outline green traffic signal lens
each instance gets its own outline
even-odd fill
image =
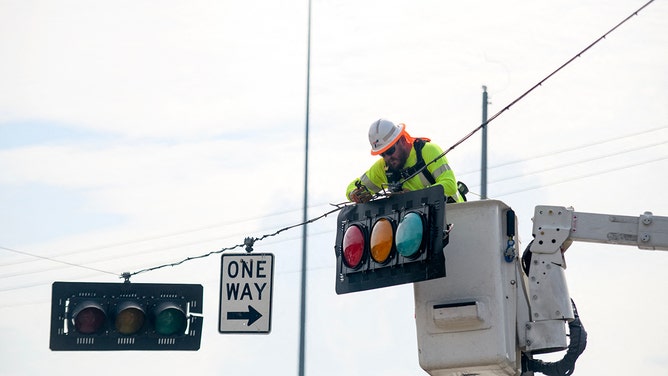
[[[94,334],[100,332],[104,325],[106,318],[106,314],[101,305],[95,302],[83,302],[73,311],[72,318],[74,325],[76,331],[82,334]]]
[[[145,312],[137,303],[131,302],[125,302],[119,305],[115,321],[115,327],[118,332],[125,335],[129,335],[137,333],[141,329],[144,324],[145,318]]]
[[[185,313],[180,307],[172,303],[162,303],[156,308],[155,317],[155,329],[158,334],[169,336],[179,333],[184,334],[187,326],[187,321]]]
[[[424,233],[424,227],[422,217],[417,213],[411,212],[406,214],[400,222],[397,228],[396,237],[396,245],[398,253],[405,257],[414,257],[419,252]]]
[[[351,268],[357,268],[361,263],[365,246],[365,242],[364,235],[360,227],[353,225],[346,230],[343,239],[343,255],[345,264]]]
[[[392,248],[394,238],[393,237],[393,229],[392,224],[387,218],[381,218],[375,223],[371,232],[370,245],[370,253],[373,260],[379,263],[385,263],[389,258]]]

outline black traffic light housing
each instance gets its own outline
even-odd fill
[[[440,278],[446,275],[443,248],[447,245],[448,235],[445,231],[445,198],[442,186],[436,185],[423,190],[393,194],[386,198],[346,207],[338,214],[335,252],[337,260],[336,267],[336,293],[342,294]],[[397,235],[400,225],[410,212],[413,219],[418,218],[418,231],[412,231],[416,236],[421,231],[422,236],[415,241],[416,252],[408,256],[401,252],[397,242]],[[375,226],[379,221],[392,230],[391,248],[388,248],[389,256],[382,260],[373,256],[371,242]],[[365,239],[360,248],[361,255],[352,264],[345,254],[347,243],[346,234],[352,227],[357,236]]]
[[[202,327],[203,285],[185,284],[116,283],[74,282],[54,282],[52,286],[50,349],[56,351],[113,350],[198,350],[200,346]]]

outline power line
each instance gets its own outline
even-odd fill
[[[303,209],[292,209],[280,212],[273,213],[266,215],[225,222],[218,224],[208,225],[185,230],[181,231],[129,240],[120,242],[97,246],[51,255],[52,258],[76,255],[78,254],[101,251],[106,249],[142,243],[179,236],[192,233],[197,232],[235,225],[256,220],[263,219],[295,212]],[[34,262],[34,259],[26,259],[13,262],[7,262],[0,264],[0,266],[9,266],[26,263]],[[222,236],[216,239],[224,239],[242,234],[238,232],[236,233]],[[110,258],[94,259],[92,263],[108,260]],[[328,205],[325,203],[314,206],[308,208],[311,209],[322,206]],[[114,255],[113,258],[118,258],[120,255]],[[174,248],[171,246],[165,249]],[[191,243],[185,245],[195,244],[197,243]],[[148,252],[156,251],[153,249]],[[136,250],[133,254],[137,254]]]
[[[148,237],[144,237],[121,242],[114,243],[92,247],[76,250],[55,255],[55,257],[69,256],[83,253],[99,251],[110,248],[113,248],[128,245],[141,243],[178,236],[227,226],[234,225],[259,219],[261,219],[284,214],[301,209],[295,209],[293,210],[245,219],[231,221],[218,224],[208,225],[200,227]],[[1,266],[12,265],[33,261],[31,260],[23,260],[12,263],[5,263]]]
[[[612,168],[606,170],[600,171],[594,174],[589,173],[564,179],[546,184],[526,187],[522,189],[508,192],[497,195],[494,197],[501,197],[523,192],[536,189],[542,188],[548,186],[556,185],[581,179],[596,176],[629,168],[657,162],[668,159],[668,155],[655,159],[638,163],[631,164],[623,166],[616,166]]]
[[[577,176],[546,184],[536,185],[513,191],[503,193],[494,197],[501,197],[563,183],[604,174],[644,164],[657,162],[668,158],[667,156],[652,160],[625,166],[619,166],[596,173]],[[500,179],[490,182],[495,183],[536,174],[561,168],[589,162],[646,148],[665,144],[667,142],[663,141],[650,145],[646,145],[622,151],[617,151],[612,154],[605,155],[569,164],[562,165]],[[73,266],[114,275],[120,274],[60,260],[50,257],[46,257],[27,252],[0,246],[0,248],[9,251],[62,264],[66,266]],[[247,245],[244,243],[214,251],[198,256],[192,257],[188,257],[178,262],[172,263],[158,267],[148,268],[132,274],[133,275],[168,266],[176,266],[188,261],[206,257],[245,246]],[[166,249],[170,249],[205,242],[200,240],[200,241],[183,244],[173,245],[167,248],[153,249],[147,252],[142,252],[139,254],[158,252]],[[289,226],[279,230],[272,234],[265,235],[259,238],[255,238],[254,241],[262,240],[277,235],[286,230],[303,225],[305,223]],[[12,275],[3,275],[2,278],[27,275],[55,270],[59,268],[50,268],[50,269],[25,272]],[[316,221],[334,212],[339,211],[341,206],[325,214],[311,220],[307,221],[308,223]],[[93,262],[100,262],[119,257],[117,254],[108,258],[95,260]],[[329,233],[333,231],[327,231],[319,233]],[[184,231],[179,233],[186,233],[191,231]]]
[[[50,284],[53,280],[48,280],[46,281],[42,281],[26,284],[19,285],[11,287],[0,287],[0,292],[7,292],[40,286]],[[295,236],[276,241],[269,241],[264,244],[268,246],[270,245],[283,243],[285,242],[298,240],[303,239],[301,235]],[[315,232],[309,232],[309,237],[319,236],[333,233],[334,231],[330,229],[330,230],[319,231]],[[85,280],[95,275],[96,274],[88,274],[81,277],[76,278],[76,280]],[[112,273],[117,278],[121,273]],[[26,273],[24,274],[18,274],[15,276],[23,276],[26,274],[32,274],[30,273]],[[318,268],[310,268],[307,270],[314,270]],[[0,308],[4,308],[5,306],[0,305]],[[132,267],[127,269],[133,269]]]
[[[559,150],[552,151],[522,159],[505,162],[492,166],[488,167],[488,170],[490,170],[511,165],[525,162],[530,160],[543,158],[565,153],[579,150],[601,145],[615,141],[617,141],[645,134],[656,132],[662,130],[668,129],[667,125],[660,127],[639,132],[611,138],[584,145],[580,145]],[[462,176],[480,172],[480,168],[476,170],[468,171],[457,173]]]
[[[337,208],[319,216],[304,222],[282,228],[273,233],[264,235],[258,238],[247,238],[243,244],[239,244],[203,254],[198,256],[188,257],[180,261],[142,269],[138,271],[125,274],[130,276],[167,267],[177,266],[189,261],[208,257],[212,255],[218,254],[246,246],[247,252],[250,246],[250,253],[254,243],[279,234],[293,228],[317,221],[337,211],[341,210],[344,206],[337,206]],[[592,174],[581,175],[546,184],[528,187],[518,190],[495,195],[496,198],[554,185],[613,172],[619,170],[668,159],[668,155],[652,160],[623,166],[619,166]],[[118,276],[118,274],[77,264],[69,263],[32,254],[25,252],[17,251],[3,247],[0,248],[16,252],[46,259],[52,261],[114,275]],[[24,286],[18,288],[32,287],[36,285]],[[0,291],[7,291],[13,289],[8,289]],[[325,233],[331,232],[327,230]]]
[[[530,175],[536,174],[576,165],[612,157],[644,149],[658,146],[665,145],[668,141],[661,141],[663,142],[654,143],[649,145],[645,145],[634,148],[621,151],[616,151],[612,153],[571,163],[559,165],[547,168],[542,169],[537,171],[528,172],[517,175],[508,176],[492,181],[491,184],[505,181],[523,177]]]
[[[465,141],[482,128],[498,117],[516,103],[520,101],[534,90],[595,45],[654,1],[650,0],[599,38],[552,72],[501,110],[460,140],[453,145],[432,161],[425,165],[428,165],[439,159]],[[128,272],[124,273],[120,277],[128,278],[134,275],[167,267],[180,265],[185,262],[209,256],[238,248],[245,247],[248,252],[252,252],[252,246],[256,241],[260,241],[268,237],[275,236],[282,232],[295,227],[304,226],[309,223],[316,221],[330,214],[342,209],[344,206],[339,205],[337,208],[310,220],[306,220],[306,215],[302,223],[282,228],[273,233],[264,235],[258,238],[246,238],[243,244],[239,244],[193,257],[188,257],[180,261],[176,262],[143,269],[132,273]],[[77,264],[42,256],[32,254],[4,247],[0,247],[2,249],[26,255],[72,266],[93,270],[104,273],[116,275],[118,274]],[[585,176],[575,177],[561,181],[555,184],[593,176],[589,174]],[[504,194],[501,196],[538,188],[540,187],[531,187],[521,190]],[[606,171],[600,173],[605,173],[620,169],[618,166],[613,170]],[[647,163],[668,158],[664,157]],[[421,170],[416,172],[413,176],[421,172]],[[405,179],[406,180],[412,178],[412,176]],[[632,166],[622,167],[627,168]]]
[[[442,153],[409,176],[397,184],[400,187],[402,183],[418,175],[432,163],[433,163],[445,156],[449,152],[453,150],[491,122],[497,118],[511,107],[523,99],[534,90],[568,65],[606,37],[631,18],[636,15],[655,0],[650,0],[637,10],[616,25],[604,34],[582,50],[556,69],[545,77],[532,87],[511,102],[486,121],[481,124]]]
[[[109,244],[53,255],[51,259],[44,257],[36,257],[43,259],[56,260],[55,257],[69,256],[83,253],[100,251],[105,249],[147,242],[218,228],[270,217],[291,213],[302,209],[291,209],[262,216],[254,217],[193,228],[181,231]],[[668,128],[664,126],[639,132],[611,138],[587,145],[580,145],[538,155],[524,159],[505,162],[488,168],[493,169],[559,154],[588,148],[636,136],[660,131]],[[643,146],[602,156],[540,170],[502,178],[489,182],[491,184],[557,169],[625,153],[664,144],[664,142]],[[153,253],[184,246],[237,236],[243,234],[238,232],[220,237],[179,244],[161,248],[154,248],[144,251],[133,251],[132,255]],[[54,270],[59,268],[50,268],[10,275],[4,274],[0,278],[39,273]],[[90,261],[89,263],[95,263],[125,256],[125,255],[115,255]],[[4,263],[0,266],[8,266],[31,262],[35,260],[29,259],[15,262]],[[311,209],[326,205],[326,203],[310,206]],[[461,175],[466,175],[480,170],[476,170],[462,173]],[[26,252],[25,255],[33,255]]]
[[[0,292],[9,292],[23,289],[36,287],[51,284],[51,279],[46,281],[42,281],[29,284],[25,284],[18,286],[6,288],[0,288]],[[10,304],[0,304],[0,309],[30,305],[45,304],[49,304],[48,298],[43,300],[37,301],[33,300],[33,301],[18,303],[14,301]],[[314,271],[327,269],[331,269],[332,266],[312,266],[307,269],[309,271]],[[276,275],[281,275],[292,274],[301,272],[301,270],[287,270],[276,272]],[[276,242],[270,242],[266,244],[275,244],[284,242],[290,240],[298,240],[303,237],[300,235]],[[331,230],[326,231],[321,231],[309,234],[312,236],[318,236],[334,232]],[[78,277],[75,280],[87,280],[94,276],[94,274],[90,274]]]
[[[493,184],[500,182],[524,177],[557,169],[571,166],[622,154],[638,150],[665,144],[665,141],[649,145],[645,145],[622,151],[617,151],[613,153],[573,163],[560,165],[536,171],[510,176],[490,182]],[[2,249],[29,256],[54,262],[59,263],[65,266],[73,266],[85,268],[97,271],[101,270],[80,264],[72,263],[50,257],[46,257],[27,252],[4,247],[0,247]],[[161,248],[148,250],[143,252],[134,251],[132,255],[153,253],[175,248],[211,241],[216,239],[207,239],[194,242],[182,243]],[[56,270],[63,267],[53,267],[51,268],[20,272],[13,274],[3,274],[0,278],[4,278],[34,274]],[[221,253],[225,251],[235,249],[245,245],[240,243],[239,245],[206,254],[206,256],[199,256],[191,259],[206,257],[212,254]],[[116,259],[126,255],[112,255],[108,257],[94,260],[88,263],[94,263]],[[544,187],[541,185],[527,188],[517,191],[508,192],[501,195],[508,195]],[[575,180],[584,177],[589,177],[599,175],[599,174],[589,174],[588,175],[565,180],[564,182]],[[160,239],[170,236],[162,236],[158,237],[143,239],[137,242],[144,242],[148,239]],[[197,231],[194,230],[186,230],[174,234],[183,234]],[[119,274],[106,271],[101,271],[110,274],[117,275]],[[124,242],[116,244],[130,244],[133,242]],[[177,263],[170,266],[175,266],[181,263]],[[600,174],[610,172],[611,171],[605,171]],[[295,210],[283,212],[288,213]],[[207,228],[216,226],[208,226]],[[619,139],[624,137],[614,138]],[[188,261],[189,258],[183,261]],[[630,166],[637,166],[635,164]],[[232,235],[226,237],[232,237]]]
[[[586,178],[588,178],[642,165],[653,163],[668,159],[668,156],[658,158],[638,163],[630,164],[623,166],[619,166],[594,173],[590,173],[572,177],[553,182],[526,187],[516,190],[494,195],[494,198],[498,198],[528,191],[565,183]],[[248,245],[244,243],[193,257],[188,257],[178,262],[143,269],[129,274],[134,275],[170,266],[177,266],[189,261],[207,257],[216,254],[242,247]],[[119,274],[85,266],[83,265],[70,263],[37,255],[22,251],[0,246],[0,249],[44,259],[77,267],[92,270],[98,272],[119,276]],[[271,234],[264,235],[259,238],[254,238],[253,242],[272,237],[286,230],[304,225],[304,223],[301,223],[283,228]],[[0,292],[4,292],[39,286],[45,284],[42,282],[1,289]],[[337,208],[310,220],[307,222],[311,223],[323,218],[343,208],[343,206],[337,206]],[[313,235],[319,235],[332,233],[332,230],[328,230],[310,234]],[[294,237],[283,241],[300,239],[302,237]],[[29,303],[33,305],[39,303]],[[5,307],[0,305],[0,309]]]
[[[554,185],[560,184],[585,178],[592,177],[633,167],[668,159],[668,156],[658,158],[640,163],[631,164],[624,166],[616,166],[613,168],[594,173],[589,173],[546,184],[541,184],[522,188],[518,190],[507,192],[493,196],[496,198]],[[188,261],[195,260],[217,254],[249,245],[244,243],[214,251],[198,256],[192,257],[188,257],[178,262],[143,269],[139,271],[129,274],[133,275],[162,268],[169,266],[176,266]],[[120,274],[78,264],[67,262],[60,260],[0,246],[0,248],[9,251],[47,260],[65,265],[88,269],[99,272],[117,276]],[[252,242],[259,241],[275,236],[289,229],[301,226],[307,223],[311,223],[321,219],[343,208],[343,206],[337,205],[337,208],[317,217],[302,223],[285,227],[273,233],[264,235],[258,238],[250,238]],[[16,289],[31,287],[41,285],[41,283],[0,290],[1,291],[10,291]],[[331,231],[326,231],[313,234],[315,235],[333,232]],[[29,273],[17,274],[17,276],[21,276],[34,273]],[[538,171],[531,174],[542,172]]]
[[[18,251],[14,252],[63,264],[64,266],[81,265],[64,262],[55,258],[83,253],[99,251],[105,249],[146,242],[178,236],[243,222],[247,222],[259,219],[291,213],[301,209],[292,209],[274,213],[261,217],[252,217],[239,221],[208,225],[171,233],[110,244],[59,254],[50,257],[37,256],[31,253]],[[531,157],[527,159],[507,162],[490,167],[490,169],[503,167],[532,160],[587,148],[662,130],[668,127],[661,127],[635,133],[611,138],[587,145],[576,146]],[[665,144],[666,140],[612,153],[594,158],[586,159],[572,163],[559,165],[535,171],[505,177],[489,182],[492,184],[558,169],[635,151]],[[132,251],[133,255],[154,253],[170,249],[241,235],[242,233],[238,232],[221,237],[211,238],[194,242],[182,243],[161,248],[155,248],[144,251]],[[12,274],[3,274],[0,278],[20,276],[51,271],[60,268],[56,267]],[[92,260],[88,264],[96,263],[124,256],[116,254]],[[3,263],[2,266],[16,265],[35,261],[33,260],[23,260],[15,262]],[[311,209],[322,206],[327,204],[323,203],[311,207]],[[0,247],[0,249],[12,250],[10,248]],[[461,175],[469,174],[473,172],[466,172]],[[503,195],[515,193],[511,192]]]
[[[289,226],[282,228],[272,233],[263,235],[259,237],[250,238],[246,238],[243,244],[239,244],[221,249],[216,251],[212,251],[198,256],[188,257],[180,261],[176,262],[143,269],[138,271],[125,274],[129,277],[146,272],[168,267],[178,266],[188,261],[208,257],[215,254],[219,254],[229,250],[233,250],[238,248],[245,247],[246,251],[250,253],[252,250],[254,243],[279,234],[290,229],[307,225],[307,224],[312,223],[326,217],[330,214],[334,213],[344,208],[346,205],[339,205],[334,209],[329,211],[317,217]]]
[[[559,165],[535,171],[509,176],[489,182],[492,184],[536,174],[602,159],[656,146],[663,145],[667,142],[663,141],[648,145],[644,145],[634,148],[621,151],[615,151],[614,153],[579,161],[572,163]],[[62,267],[54,267],[50,268],[19,272],[12,274],[2,274],[0,278],[4,278],[34,274],[56,270],[63,267],[72,266],[85,267],[93,270],[97,269],[79,264],[71,263],[60,260],[50,257],[39,256],[28,252],[13,250],[18,253],[59,263],[63,265]],[[218,225],[207,226],[154,237],[145,238],[135,241],[130,241],[89,249],[89,251],[103,249],[123,245],[146,242],[152,240],[156,240],[200,231],[204,229],[214,228]],[[215,240],[220,238],[212,238],[193,242],[173,244],[168,247],[155,248],[144,251],[133,251],[133,256],[159,252],[170,249],[182,247]],[[88,264],[117,259],[126,255],[120,255],[116,254],[103,258],[92,260]],[[628,135],[605,140],[597,144],[601,144],[629,137],[634,135]],[[652,130],[636,133],[635,135],[646,133],[667,128],[663,127]],[[562,152],[571,151],[581,149],[581,147],[575,147],[562,150]],[[284,212],[272,214],[273,216],[292,212],[296,210],[289,210]],[[83,251],[65,253],[60,255],[70,255],[85,252]],[[237,232],[236,234],[223,237],[223,239],[242,234]],[[517,193],[522,191],[504,193],[504,195]],[[537,186],[530,189],[537,189],[542,186]],[[12,250],[11,248],[0,247],[7,250]],[[502,165],[508,165],[515,162],[510,162]],[[18,263],[2,265],[13,265]],[[594,146],[589,144],[587,147]],[[595,176],[591,174],[587,176]],[[114,273],[106,272],[110,274]]]
[[[134,250],[121,254],[108,254],[103,257],[90,260],[85,264],[93,264],[116,259],[117,260],[127,257],[134,257],[142,255],[147,255],[153,253],[159,253],[167,250],[223,239],[238,237],[244,233],[238,232],[233,234],[228,234],[222,237],[218,237],[206,239],[199,239],[195,241],[183,242],[176,244],[173,243],[166,247],[152,248],[141,251]],[[62,265],[26,271],[25,269],[18,272],[1,274],[0,279],[48,272],[72,266],[72,263],[65,262],[52,256],[48,257],[38,256],[33,253],[23,251],[22,254],[28,255],[40,259],[45,259]],[[20,263],[6,263],[1,266],[12,266]],[[116,244],[132,244],[132,242],[124,242]],[[36,260],[22,261],[22,263],[32,262]],[[188,233],[189,231],[178,232],[181,234]],[[155,239],[160,239],[168,236],[162,236]],[[140,243],[148,241],[146,240],[141,240]],[[323,206],[326,204],[322,204],[315,207]],[[113,273],[118,276],[121,273]],[[111,246],[99,248],[110,248]],[[67,253],[68,256],[74,253]],[[73,265],[82,265],[80,263]],[[96,250],[91,248],[91,251]],[[82,253],[80,251],[75,253]],[[289,213],[289,211],[283,213]]]
[[[117,275],[117,273],[107,271],[82,265],[61,260],[56,259],[35,254],[6,247],[0,246],[0,250],[1,249],[11,252],[25,255],[50,261],[76,267],[81,268],[92,270],[99,272],[108,274]]]

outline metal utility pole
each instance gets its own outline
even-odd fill
[[[299,369],[299,376],[305,376],[305,347],[306,315],[306,287],[307,255],[307,226],[308,216],[307,212],[308,202],[308,178],[309,134],[310,100],[310,58],[311,36],[311,0],[309,0],[308,5],[307,48],[307,72],[306,89],[305,152],[304,179],[303,216],[302,251],[301,284],[300,320]]]
[[[481,199],[487,199],[487,128],[488,116],[487,112],[488,100],[487,87],[483,85],[482,87],[483,91],[482,100],[482,145],[481,168]]]

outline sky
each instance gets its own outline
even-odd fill
[[[107,375],[128,371],[228,375],[298,374],[302,227],[296,227],[256,243],[253,250],[275,254],[271,333],[267,335],[218,334],[220,254],[132,276],[132,283],[191,283],[204,285],[204,331],[199,352],[51,352],[48,345],[51,285],[55,281],[120,282],[119,274],[160,266],[243,243],[244,237],[259,237],[302,222],[308,93],[308,218],[316,218],[345,200],[345,187],[373,163],[367,139],[368,126],[379,117],[405,123],[412,136],[426,136],[446,150],[482,123],[482,85],[488,87],[490,116],[507,109],[488,126],[488,198],[502,201],[516,212],[522,250],[530,240],[535,205],[560,205],[582,212],[637,216],[647,212],[668,217],[668,146],[668,69],[668,3],[655,1],[508,109],[508,105],[646,3],[642,0],[490,1],[311,1],[310,65],[308,61],[308,1],[36,1],[0,0],[0,331],[0,375],[71,374],[73,367]],[[566,252],[568,286],[589,336],[588,346],[576,365],[575,375],[661,374],[668,368],[668,323],[662,318],[668,307],[662,293],[668,286],[668,254],[625,246],[575,243]],[[425,375],[418,362],[412,285],[336,296],[334,246],[336,215],[330,215],[307,226],[306,375]],[[481,136],[478,132],[446,155],[458,178],[470,187],[469,200],[479,200]]]

